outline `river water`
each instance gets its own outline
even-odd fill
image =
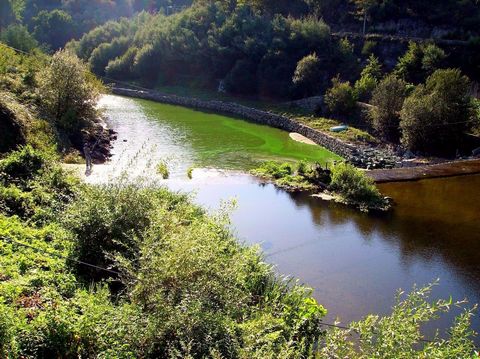
[[[150,180],[156,178],[155,165],[164,160],[170,168],[170,179],[160,182],[175,190],[192,192],[196,202],[215,211],[226,200],[236,199],[237,206],[231,215],[233,229],[239,238],[247,244],[260,244],[268,262],[273,263],[280,274],[292,276],[314,289],[314,297],[329,310],[327,322],[338,318],[344,323],[359,319],[369,313],[389,314],[397,289],[410,290],[414,284],[421,286],[439,279],[439,285],[434,288],[432,298],[468,299],[471,304],[480,302],[480,175],[380,185],[381,191],[395,199],[396,205],[392,213],[381,215],[365,214],[338,204],[325,202],[305,194],[290,194],[238,171],[250,168],[259,160],[271,159],[286,160],[304,159],[325,162],[339,158],[324,149],[292,141],[286,132],[226,117],[145,101],[105,95],[101,102],[107,116],[109,125],[119,133],[114,146],[112,161],[107,165],[95,166],[92,174],[87,180],[92,183],[99,183],[114,179],[124,173],[130,178],[141,176]],[[432,336],[434,328],[446,329],[452,321],[452,315],[443,317],[425,330]],[[187,178],[187,169],[192,166],[205,169],[194,169],[192,181]],[[480,330],[479,315],[473,319],[474,329]]]

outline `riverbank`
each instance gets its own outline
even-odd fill
[[[423,179],[459,176],[476,174],[480,173],[480,159],[472,159],[470,160],[456,161],[416,167],[375,170],[369,171],[366,173],[377,183],[398,182],[422,180]]]

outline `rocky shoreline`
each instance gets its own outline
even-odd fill
[[[86,144],[92,149],[90,154],[93,164],[102,164],[108,161],[112,157],[111,150],[113,147],[112,142],[117,139],[117,133],[113,129],[109,129],[104,119],[100,118],[93,125],[86,129],[82,130],[80,138],[81,143],[81,147],[79,150],[83,158],[85,156],[83,148]]]

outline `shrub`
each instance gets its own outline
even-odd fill
[[[135,57],[137,53],[137,48],[131,47],[121,56],[113,60],[109,61],[109,62],[105,70],[106,76],[116,79],[128,79],[132,77],[132,70],[134,63]]]
[[[169,177],[169,172],[167,163],[164,160],[157,165],[157,173],[161,175],[163,179],[168,179]]]
[[[415,288],[402,300],[403,292],[399,292],[391,314],[383,317],[376,315],[370,315],[358,322],[353,322],[348,330],[335,329],[327,331],[324,344],[319,353],[322,358],[371,358],[376,359],[387,358],[472,358],[476,356],[473,340],[474,332],[469,328],[474,310],[468,309],[458,316],[445,339],[440,339],[436,334],[431,342],[425,341],[420,329],[439,318],[442,313],[450,312],[451,308],[455,306],[463,306],[463,303],[452,303],[452,300],[438,300],[432,303],[428,302],[428,298],[432,290],[432,285],[419,289]]]
[[[424,52],[422,60],[422,69],[429,75],[433,73],[436,70],[442,67],[446,56],[445,52],[440,48],[434,44],[428,44],[423,51]]]
[[[369,110],[369,115],[371,119],[373,128],[383,139],[391,141],[398,141],[399,137],[400,111],[402,108],[406,95],[406,84],[403,80],[399,79],[393,75],[389,75],[379,83],[373,92],[371,103],[373,107]]]
[[[311,96],[318,93],[321,87],[322,83],[322,77],[321,62],[316,53],[313,53],[302,58],[297,64],[294,75],[292,81],[295,86],[298,90],[304,96]]]
[[[373,55],[371,55],[368,60],[366,65],[361,73],[361,78],[355,82],[355,89],[356,97],[361,101],[367,101],[370,99],[371,95],[377,84],[380,80],[382,76],[382,67],[378,59]]]
[[[469,93],[469,80],[457,69],[449,69],[445,70],[437,70],[428,78],[425,86],[420,85],[415,90],[406,100],[401,111],[401,120],[400,125],[402,132],[402,143],[411,150],[437,154],[453,154],[460,144],[465,133],[471,129],[474,123],[475,116],[473,102]]]
[[[147,44],[140,49],[137,53],[134,60],[133,68],[133,72],[145,83],[154,83],[157,77],[159,68],[160,56],[159,52],[155,50],[151,44]]]
[[[446,55],[444,51],[434,44],[428,44],[428,45],[411,42],[407,51],[399,60],[395,69],[395,73],[406,81],[412,83],[417,84],[423,82],[426,77],[430,75],[436,70],[443,66]]]
[[[46,67],[39,75],[39,92],[44,110],[50,121],[54,123],[60,130],[64,131],[69,135],[76,133],[83,127],[90,124],[95,121],[97,116],[96,103],[100,93],[101,87],[100,83],[90,74],[85,64],[74,55],[66,51],[62,50],[53,55],[50,66]]]
[[[7,181],[11,181],[23,183],[37,175],[46,166],[47,160],[46,154],[35,150],[29,145],[27,145],[16,151],[10,153],[8,157],[0,161],[0,178],[4,183]]]
[[[89,63],[91,71],[98,75],[102,76],[105,75],[105,69],[110,61],[118,57],[126,52],[130,43],[129,39],[125,37],[115,38],[111,43],[104,43],[97,47],[92,53],[89,59]]]
[[[352,113],[356,107],[356,102],[357,100],[354,89],[352,87],[349,82],[343,82],[337,77],[332,80],[332,87],[328,89],[325,95],[325,102],[330,112],[340,115],[348,115]]]
[[[38,44],[34,37],[30,34],[28,30],[25,26],[17,24],[12,24],[5,29],[0,32],[0,41],[10,46],[23,51],[29,52],[36,48]]]
[[[257,68],[256,64],[249,60],[244,59],[242,60],[238,60],[235,65],[227,75],[225,78],[225,87],[228,92],[240,94],[249,94],[251,95],[257,93],[257,81],[256,74]]]
[[[382,208],[386,206],[385,200],[374,184],[373,180],[360,170],[349,164],[341,163],[334,166],[332,169],[330,189],[339,195],[348,204],[358,205],[361,209],[378,208]]]

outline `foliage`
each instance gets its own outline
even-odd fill
[[[59,128],[69,134],[74,134],[83,127],[91,123],[96,119],[97,113],[95,106],[99,95],[100,85],[91,75],[84,64],[74,55],[64,50],[56,53],[52,58],[51,64],[42,71],[39,75],[39,90],[44,110],[49,119]]]
[[[443,67],[446,55],[444,51],[434,44],[419,44],[414,42],[410,42],[407,52],[399,59],[395,69],[395,73],[406,81],[412,83],[417,84],[423,82],[427,76],[431,75],[434,71]]]
[[[39,42],[47,44],[53,50],[57,50],[64,46],[68,40],[73,37],[73,28],[74,24],[71,15],[62,10],[56,9],[49,12],[44,10],[39,12],[33,19],[34,27],[34,36]]]
[[[295,86],[300,89],[302,95],[307,96],[311,96],[317,94],[321,87],[322,80],[321,75],[321,62],[316,53],[313,53],[301,59],[297,64],[292,81]]]
[[[362,71],[360,79],[356,81],[354,86],[357,98],[361,101],[368,101],[370,98],[374,89],[383,76],[382,66],[378,58],[372,54],[368,59],[366,65]]]
[[[322,66],[310,82],[314,86],[316,79],[329,79],[338,72],[351,75],[352,64],[356,63],[351,44],[344,40],[339,41],[331,39],[329,27],[322,21],[310,16],[301,19],[279,15],[266,15],[253,10],[249,4],[242,4],[236,7],[224,6],[220,3],[200,2],[179,13],[169,16],[159,14],[152,16],[144,16],[142,22],[136,18],[129,21],[110,22],[82,37],[78,43],[72,44],[80,57],[87,60],[94,49],[104,43],[123,36],[131,39],[138,50],[129,73],[123,75],[151,86],[155,84],[160,86],[195,83],[217,89],[219,80],[223,80],[226,89],[230,92],[238,94],[275,96],[302,95],[303,90],[292,83],[296,67],[302,59],[315,52],[322,61]],[[95,68],[96,73],[101,73],[100,69]]]
[[[473,309],[467,309],[457,317],[453,326],[449,329],[447,339],[440,339],[437,334],[431,342],[425,342],[420,328],[438,318],[443,313],[449,312],[453,306],[463,306],[462,303],[452,303],[452,300],[439,300],[429,303],[428,298],[432,290],[432,284],[422,288],[414,288],[412,292],[405,296],[400,290],[396,298],[396,303],[392,310],[392,314],[387,316],[370,315],[358,322],[351,323],[349,330],[334,329],[327,332],[324,346],[320,351],[320,357],[337,358],[357,358],[361,359],[390,358],[474,358],[475,348],[472,341],[468,339],[473,337],[474,333],[470,328],[471,319],[473,315]]]
[[[161,161],[157,166],[157,173],[161,175],[163,179],[168,179],[169,177],[169,172],[167,162],[163,161]]]
[[[108,64],[105,70],[106,75],[111,78],[118,79],[129,79],[130,76],[132,76],[132,70],[137,52],[137,48],[131,46],[124,54],[108,62]]]
[[[111,60],[113,60],[126,52],[130,44],[130,40],[126,37],[121,37],[113,40],[112,42],[104,43],[97,47],[92,53],[89,59],[89,65],[91,70],[96,74],[101,76],[105,75],[105,69]]]
[[[349,82],[342,82],[339,77],[337,77],[332,79],[332,87],[328,89],[325,95],[325,102],[330,112],[332,113],[346,116],[351,114],[355,110],[357,100],[355,92]]]
[[[338,194],[345,203],[357,206],[362,210],[377,209],[385,209],[389,208],[389,205],[376,187],[372,179],[360,170],[349,164],[343,163],[339,163],[332,167],[330,188],[334,193]]]
[[[34,37],[30,34],[28,30],[25,26],[17,24],[12,24],[5,29],[0,32],[0,41],[12,47],[26,52],[30,52],[38,46],[38,44]]]
[[[279,163],[272,161],[268,161],[263,163],[257,168],[252,171],[252,174],[273,181],[278,186],[285,189],[293,191],[305,191],[318,189],[324,186],[330,182],[329,171],[322,168],[320,164],[312,164],[302,161],[294,165],[289,163]]]
[[[402,109],[400,126],[402,131],[402,143],[411,150],[433,153],[453,154],[461,142],[464,134],[473,127],[475,116],[473,103],[469,93],[469,80],[456,69],[436,70],[427,80],[425,86],[419,85],[411,95],[406,99]]]
[[[402,108],[406,95],[406,83],[402,80],[393,75],[389,75],[379,83],[373,92],[371,103],[372,107],[369,112],[373,127],[377,133],[379,133],[382,138],[389,141],[398,141],[399,137],[400,111]]]

